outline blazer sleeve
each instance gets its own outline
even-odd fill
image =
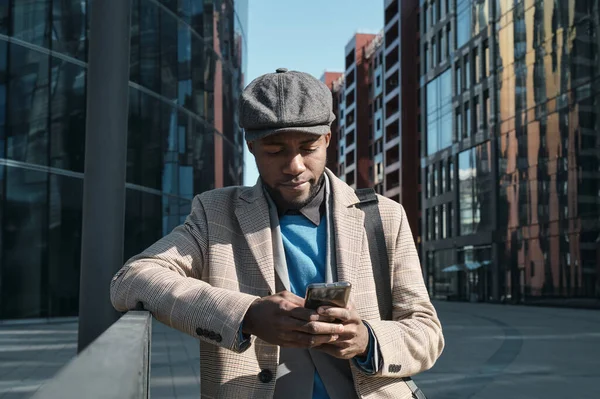
[[[241,353],[250,346],[248,342],[241,341],[238,332],[248,307],[259,297],[221,288],[214,287],[200,279],[207,264],[208,244],[208,233],[206,216],[199,195],[192,202],[192,210],[186,221],[140,254],[128,260],[112,279],[110,290],[111,301],[115,309],[122,312],[135,309],[140,306],[151,312],[156,319],[172,327],[213,344]]]
[[[429,297],[423,278],[420,263],[409,224],[403,207],[401,207],[401,219],[394,249],[390,255],[390,264],[392,283],[393,321],[369,320],[370,325],[378,341],[383,364],[376,376],[401,378],[412,376],[431,368],[442,353],[444,346],[444,341],[441,324]]]

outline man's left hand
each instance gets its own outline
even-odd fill
[[[318,313],[323,316],[335,319],[344,325],[344,331],[339,334],[339,338],[331,343],[320,345],[315,348],[337,358],[344,359],[351,359],[357,356],[362,357],[367,356],[369,341],[369,332],[351,303],[348,308],[330,307],[323,306],[318,309]]]

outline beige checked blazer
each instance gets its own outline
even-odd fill
[[[160,321],[199,339],[201,356],[201,397],[206,398],[272,398],[276,378],[264,378],[270,374],[274,376],[278,366],[279,348],[253,336],[250,347],[240,347],[238,331],[247,309],[255,299],[275,292],[275,274],[268,208],[260,183],[253,187],[231,187],[209,191],[195,197],[191,212],[185,223],[138,255],[129,260],[115,276],[111,284],[111,301],[118,311],[132,310],[140,303]],[[404,210],[401,205],[384,197],[379,202],[388,251],[393,295],[393,321],[380,321],[367,239],[364,228],[364,213],[355,206],[359,201],[353,190],[326,169],[331,182],[338,280],[353,283],[352,298],[361,317],[369,322],[378,341],[384,363],[377,375],[368,377],[351,364],[355,388],[359,396],[365,398],[411,398],[410,390],[400,377],[411,376],[430,368],[441,354],[444,344],[441,326],[425,288],[418,256]]]

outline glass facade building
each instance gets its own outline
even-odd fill
[[[86,111],[87,38],[89,21],[89,0],[0,0],[0,319],[39,318],[77,315],[78,307]],[[132,0],[129,112],[125,230],[125,259],[139,252],[180,223],[189,212],[193,195],[212,188],[243,183],[243,134],[238,125],[237,100],[243,87],[246,67],[247,0]]]
[[[421,0],[420,12],[421,34],[421,104],[426,113],[422,119],[422,178],[425,183],[422,199],[424,216],[422,253],[428,287],[433,297],[468,300],[527,302],[542,298],[600,298],[600,7],[597,1],[579,0]]]

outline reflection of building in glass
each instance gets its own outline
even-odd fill
[[[424,143],[422,147],[423,207],[423,256],[431,296],[463,299],[524,301],[542,297],[599,297],[600,292],[600,14],[598,2],[579,0],[552,2],[517,2],[502,0],[423,0],[421,6],[421,101],[426,114],[421,122]],[[441,83],[450,73],[451,83]],[[448,96],[451,100],[450,110],[446,105]]]
[[[15,2],[0,2],[0,319],[52,317],[75,315],[78,309],[78,299],[85,128],[88,1],[23,0]],[[132,11],[125,242],[125,257],[140,251],[181,222],[189,212],[192,195],[209,189],[242,182],[243,135],[237,124],[236,102],[243,85],[246,61],[247,1],[214,1],[132,0]]]

